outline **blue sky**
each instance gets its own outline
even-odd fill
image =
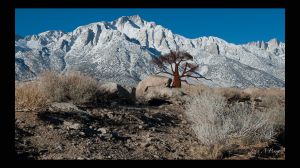
[[[137,14],[147,21],[153,21],[169,29],[173,32],[184,36],[188,38],[195,38],[203,36],[216,36],[230,42],[238,44],[254,41],[261,40],[267,41],[272,38],[276,38],[284,42],[285,40],[285,9],[202,9],[200,8],[188,9],[107,9],[36,9],[24,8],[24,9],[15,9],[15,33],[24,36],[32,34],[37,34],[49,30],[62,30],[66,32],[69,32],[75,29],[76,27],[94,22],[103,21],[111,21],[123,16],[135,15]]]

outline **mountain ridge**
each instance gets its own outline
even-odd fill
[[[171,50],[183,50],[191,53],[194,57],[194,61],[200,65],[200,70],[203,74],[213,79],[214,82],[200,81],[211,86],[234,87],[247,87],[251,86],[264,87],[285,87],[285,43],[280,42],[276,39],[272,39],[267,42],[259,41],[238,45],[233,43],[229,43],[221,38],[210,36],[191,39],[175,34],[170,30],[153,22],[144,21],[138,14],[132,16],[124,16],[109,22],[104,21],[92,23],[78,27],[70,32],[52,30],[39,33],[38,35],[31,35],[20,38],[16,35],[15,47],[16,69],[16,80],[26,80],[34,77],[46,70],[52,70],[63,73],[74,70],[89,74],[99,80],[103,80],[115,82],[126,85],[135,85],[146,76],[156,71],[154,65],[149,63],[151,59]],[[255,73],[251,73],[254,69]]]

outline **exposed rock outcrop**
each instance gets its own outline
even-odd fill
[[[136,97],[138,102],[148,102],[154,99],[159,99],[172,101],[176,101],[180,99],[185,93],[179,88],[171,88],[167,86],[171,83],[171,79],[167,77],[154,75],[150,75],[143,80],[139,83],[136,89]]]

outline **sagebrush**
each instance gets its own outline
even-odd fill
[[[71,101],[77,104],[92,102],[95,100],[96,95],[98,87],[98,82],[92,78],[81,73],[77,72],[71,72],[63,75],[52,72],[46,72],[41,75],[40,80],[42,84],[42,89],[44,93],[50,101],[57,102]]]
[[[259,111],[250,103],[240,103],[236,102],[232,104],[228,104],[226,98],[222,95],[214,92],[206,91],[192,98],[187,106],[187,110],[186,112],[187,116],[191,122],[194,131],[198,138],[202,143],[206,145],[223,144],[229,144],[235,141],[239,141],[243,143],[249,144],[257,143],[263,141],[272,141],[275,134],[274,129],[274,120],[270,116],[274,115],[274,109],[272,110],[267,109],[263,112]],[[283,120],[278,118],[277,118],[277,120]],[[279,115],[275,116],[283,117]]]
[[[99,95],[98,86],[99,85],[97,81],[90,77],[78,72],[71,72],[63,75],[52,72],[45,72],[40,75],[38,79],[34,81],[23,83],[16,83],[16,89],[15,87],[16,96],[15,100],[16,108],[22,109],[26,108],[33,109],[40,107],[45,107],[48,103],[53,102],[66,102],[71,101],[76,104],[94,103],[97,99],[97,95]]]
[[[47,98],[43,93],[40,87],[40,83],[38,82],[27,82],[25,83],[16,83],[15,88],[15,106],[17,110],[33,110],[37,108],[42,108],[46,106],[47,104]]]

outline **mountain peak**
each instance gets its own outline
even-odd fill
[[[114,22],[118,23],[116,24],[120,24],[122,25],[129,21],[130,22],[132,22],[137,25],[142,26],[144,24],[144,20],[138,15],[133,15],[129,16],[123,16],[115,20]]]
[[[65,34],[65,32],[61,30],[50,30],[43,32],[38,35],[47,36],[63,36],[61,35]]]
[[[251,46],[255,46],[263,49],[271,48],[275,48],[284,46],[284,43],[280,42],[277,38],[274,38],[270,39],[270,40],[266,42],[262,41],[257,41],[249,42],[245,45]]]
[[[280,43],[278,39],[277,38],[273,38],[267,42],[270,46],[279,46],[279,42]]]
[[[130,15],[132,16],[127,16],[130,20],[137,21],[142,21],[142,18],[138,15]]]

